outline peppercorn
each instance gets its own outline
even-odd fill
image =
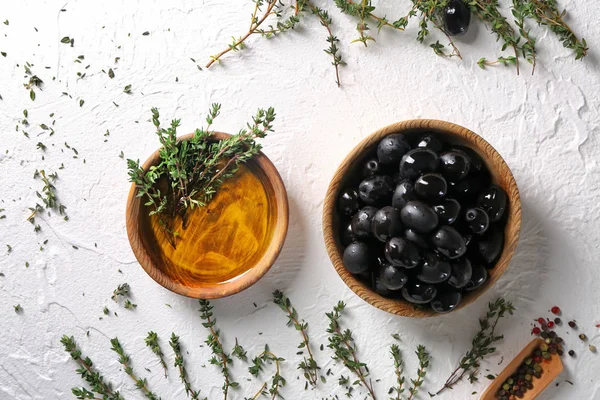
[[[562,321],[561,320],[559,317],[556,317],[554,320],[555,324],[561,324]]]
[[[569,321],[568,323],[569,327],[573,328],[574,330],[577,327],[576,322],[572,320],[573,321]]]
[[[589,350],[593,353],[596,353],[597,351],[597,350],[596,346],[590,344],[589,346]]]
[[[585,334],[581,333],[580,335],[579,333],[579,337],[582,341],[586,341],[587,340],[587,336]]]
[[[555,331],[552,331],[548,333],[549,337],[552,338],[556,338],[557,335]]]
[[[570,350],[568,353],[571,357],[575,357],[576,354],[574,350]]]
[[[561,313],[561,309],[557,306],[553,306],[551,309],[551,312],[556,315],[560,314]]]
[[[537,335],[538,335],[542,332],[541,331],[539,327],[534,327],[532,330],[532,334]]]

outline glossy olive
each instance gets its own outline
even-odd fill
[[[496,185],[492,185],[480,194],[478,200],[478,206],[485,210],[489,217],[491,222],[496,222],[500,220],[504,214],[507,206],[507,196],[503,189]]]
[[[375,175],[379,175],[383,174],[383,170],[382,166],[377,158],[378,157],[372,157],[368,159],[364,163],[363,167],[362,172],[363,177],[367,178]]]
[[[468,175],[470,168],[470,159],[466,153],[457,151],[449,151],[440,155],[439,160],[439,171],[444,177],[450,181],[457,181],[463,179]]]
[[[425,148],[431,150],[436,153],[440,153],[443,148],[443,144],[441,140],[433,134],[428,134],[421,137],[418,141],[416,145],[417,148]]]
[[[425,238],[420,234],[413,229],[409,229],[404,230],[404,235],[405,239],[411,242],[421,249],[425,249],[430,247],[430,246]]]
[[[417,267],[421,263],[421,258],[417,247],[412,243],[403,238],[395,237],[388,240],[385,247],[385,255],[388,261],[395,266],[403,267],[408,269]]]
[[[461,35],[467,32],[469,27],[471,16],[470,10],[464,2],[463,0],[450,0],[443,11],[443,19],[446,33],[452,36]]]
[[[391,237],[399,235],[403,230],[403,225],[400,218],[400,214],[399,210],[391,206],[387,206],[378,210],[375,214],[372,220],[371,227],[373,235],[380,241],[385,242]]]
[[[440,313],[446,313],[451,311],[455,309],[459,305],[462,300],[462,293],[459,291],[445,291],[443,292],[438,292],[437,296],[433,299],[431,303],[431,307],[435,312]]]
[[[382,139],[379,143],[377,149],[377,156],[381,164],[387,165],[399,163],[402,158],[410,149],[410,145],[403,134],[391,134]]]
[[[472,276],[469,282],[465,287],[465,290],[470,291],[476,290],[482,286],[487,280],[489,275],[487,269],[477,263],[476,265],[473,265]]]
[[[414,185],[412,181],[407,179],[404,179],[397,185],[392,198],[392,206],[401,209],[411,200],[417,200],[417,194],[416,196]]]
[[[346,247],[343,254],[343,261],[344,265],[349,272],[355,274],[359,274],[364,272],[368,270],[371,262],[370,255],[370,250],[368,245],[364,243],[360,242],[355,242]]]
[[[360,206],[360,201],[358,193],[355,189],[348,188],[342,191],[338,199],[338,206],[340,211],[345,214],[349,216],[353,215],[359,210]]]
[[[430,302],[437,294],[437,289],[432,285],[423,283],[421,282],[416,281],[407,283],[402,290],[402,295],[405,300],[414,304],[425,304]]]
[[[381,284],[385,287],[390,290],[398,290],[402,289],[407,282],[408,278],[406,274],[401,268],[391,265],[387,265],[381,269],[380,278]]]
[[[491,229],[476,242],[477,249],[477,253],[481,260],[489,267],[493,267],[501,255],[504,245],[504,232],[498,229]]]
[[[402,221],[407,228],[413,229],[419,233],[427,233],[432,231],[438,224],[438,217],[434,210],[427,204],[421,201],[409,201],[401,211],[400,213]]]
[[[417,275],[417,279],[424,283],[435,284],[441,283],[446,281],[450,278],[452,270],[451,266],[447,261],[442,260],[434,253],[426,253],[423,257],[423,262]]]
[[[450,226],[444,225],[439,228],[432,236],[432,241],[437,251],[448,258],[453,259],[460,257],[465,254],[467,248],[463,238],[457,230]]]
[[[468,284],[471,279],[473,270],[471,262],[466,258],[463,257],[452,261],[451,264],[452,270],[451,275],[448,281],[448,285],[458,289],[462,289]]]
[[[371,284],[375,291],[377,293],[385,297],[392,298],[398,295],[399,293],[400,292],[395,292],[391,290],[384,286],[381,280],[380,274],[379,272],[377,273],[373,273],[372,276]]]
[[[445,199],[440,203],[433,206],[433,209],[438,216],[439,224],[453,224],[457,220],[460,213],[461,205],[457,200],[453,199]]]
[[[487,214],[483,209],[479,208],[470,208],[465,211],[465,220],[466,224],[472,233],[480,235],[486,232],[488,228],[490,223],[489,218]]]
[[[351,223],[351,227],[352,231],[356,237],[362,239],[370,237],[371,233],[371,226],[373,218],[377,211],[377,208],[370,206],[366,206],[357,212],[353,217]]]
[[[414,183],[415,192],[420,198],[431,201],[435,201],[441,199],[446,195],[448,187],[445,179],[442,175],[435,173],[428,173],[420,176]]]
[[[341,233],[341,241],[344,246],[346,246],[353,242],[357,240],[357,236],[353,232],[351,223],[348,223]]]
[[[388,204],[392,197],[394,189],[394,183],[392,178],[388,176],[377,175],[365,179],[359,184],[358,193],[362,202],[369,205],[381,205]]]
[[[485,186],[485,182],[484,182],[477,177],[468,177],[456,182],[448,181],[449,187],[448,191],[450,196],[458,200],[463,203],[470,203],[474,201]]]
[[[438,157],[436,153],[429,149],[425,148],[418,148],[409,151],[401,158],[399,170],[401,175],[409,179],[415,179],[424,173],[435,172],[438,166]]]
[[[474,150],[469,147],[465,146],[458,145],[454,145],[451,150],[456,151],[462,152],[467,155],[470,161],[470,170],[471,174],[477,173],[486,169],[485,164],[483,160],[479,154]]]

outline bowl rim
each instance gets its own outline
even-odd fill
[[[366,150],[370,149],[384,137],[394,133],[406,133],[412,131],[431,131],[439,134],[456,136],[475,147],[478,154],[485,153],[485,158],[493,159],[494,163],[493,173],[504,174],[510,188],[507,192],[510,202],[508,221],[505,227],[505,232],[510,232],[510,236],[505,235],[505,241],[502,253],[497,263],[491,271],[500,271],[500,273],[491,273],[487,283],[480,288],[471,292],[466,300],[462,301],[453,311],[460,309],[474,302],[487,290],[492,287],[504,273],[515,251],[519,239],[521,227],[521,203],[518,188],[512,172],[500,154],[482,137],[470,130],[454,123],[433,119],[411,119],[390,124],[381,128],[370,134],[359,142],[346,156],[335,171],[328,187],[323,205],[322,226],[324,239],[328,255],[337,273],[347,286],[359,297],[368,303],[382,310],[401,316],[423,318],[443,315],[428,309],[419,309],[408,304],[394,299],[381,296],[346,270],[343,264],[342,257],[343,248],[337,239],[338,235],[333,230],[335,209],[341,186],[347,172],[357,160],[363,157]]]
[[[289,223],[289,206],[287,192],[280,174],[269,158],[261,150],[250,162],[254,163],[262,172],[265,178],[272,187],[277,210],[277,216],[271,241],[260,260],[253,267],[239,275],[225,282],[205,287],[190,287],[174,281],[157,266],[143,244],[140,232],[139,215],[141,198],[137,197],[138,190],[135,184],[131,184],[128,196],[126,210],[126,226],[129,242],[133,252],[140,265],[151,278],[165,288],[175,293],[192,298],[203,299],[216,299],[236,294],[254,284],[268,272],[278,257],[283,247],[287,235]],[[146,171],[160,160],[159,152],[162,148],[161,146],[148,157],[141,167]],[[215,131],[211,134],[217,141],[233,136],[227,133]],[[177,137],[177,141],[184,141],[193,138],[194,132]]]

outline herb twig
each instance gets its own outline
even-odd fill
[[[479,319],[480,329],[472,339],[472,347],[460,361],[458,366],[452,373],[445,383],[443,387],[434,394],[441,394],[445,389],[450,389],[464,377],[469,372],[469,381],[473,382],[477,380],[476,376],[480,363],[486,356],[495,352],[497,350],[492,345],[502,339],[504,335],[496,335],[495,330],[499,320],[508,314],[512,315],[515,309],[512,303],[508,302],[501,298],[498,299],[488,304],[488,311],[484,317]]]
[[[77,346],[73,336],[63,335],[60,341],[64,345],[65,351],[69,353],[72,359],[76,361],[80,368],[77,369],[77,373],[90,385],[92,391],[102,396],[103,399],[108,400],[122,400],[124,399],[118,391],[113,391],[111,383],[104,380],[104,378],[99,372],[95,370],[92,360],[88,357],[83,357],[81,350]],[[72,393],[79,398],[87,398],[82,396],[88,395],[89,399],[89,391],[83,387],[81,388],[72,388]]]
[[[192,400],[199,400],[200,391],[194,391],[191,387],[191,385],[188,378],[186,369],[184,363],[184,359],[182,354],[178,336],[172,333],[169,343],[175,355],[174,367],[178,368],[181,381],[183,383],[187,396],[190,396]],[[206,398],[203,400],[207,400]]]
[[[220,338],[220,331],[215,328],[216,318],[213,318],[212,306],[208,300],[199,299],[200,309],[200,318],[205,321],[201,324],[211,332],[205,342],[211,349],[213,355],[209,361],[211,364],[219,367],[224,378],[224,382],[222,389],[224,396],[224,400],[227,400],[229,388],[235,388],[240,385],[236,382],[231,380],[229,367],[233,362],[229,354],[224,351]]]
[[[339,321],[345,308],[345,303],[341,300],[334,308],[332,312],[326,313],[326,315],[329,320],[329,325],[327,331],[330,335],[328,339],[329,341],[328,347],[334,351],[333,359],[341,361],[344,365],[347,368],[358,377],[359,381],[368,391],[371,398],[376,399],[371,380],[367,381],[369,373],[368,366],[364,363],[359,361],[356,354],[356,346],[353,339],[352,332],[348,329],[342,331]]]
[[[418,345],[416,353],[419,361],[419,366],[417,371],[417,375],[416,379],[411,379],[412,386],[409,390],[410,394],[407,400],[412,400],[418,392],[418,388],[422,386],[424,379],[426,375],[426,369],[429,367],[430,357],[424,345]]]
[[[307,4],[313,14],[318,17],[322,26],[327,30],[328,36],[326,39],[330,46],[324,50],[327,54],[331,55],[333,59],[332,64],[335,69],[337,87],[341,87],[339,72],[339,66],[346,64],[342,59],[338,46],[339,40],[336,36],[334,36],[331,29],[332,21],[327,11],[315,6],[312,2],[308,1]]]
[[[300,321],[296,310],[292,305],[288,297],[284,295],[280,290],[273,291],[274,303],[278,305],[288,316],[287,326],[293,326],[302,336],[302,341],[298,347],[300,349],[306,349],[308,354],[308,360],[305,356],[298,366],[298,369],[302,370],[305,378],[311,386],[316,386],[318,379],[318,373],[320,369],[315,359],[311,350],[308,333],[308,323],[303,320]]]
[[[165,378],[167,378],[167,366],[164,357],[163,353],[158,342],[158,336],[156,332],[150,331],[145,339],[146,346],[151,349],[151,350],[159,359],[159,361],[164,371]]]
[[[396,386],[391,387],[388,392],[390,394],[395,393],[396,395],[389,400],[401,400],[401,397],[405,390],[404,387],[405,379],[403,375],[403,362],[401,352],[399,347],[396,343],[390,346],[390,353],[393,359],[394,367],[394,373],[396,377]]]
[[[138,378],[135,374],[130,364],[130,357],[126,354],[119,341],[117,337],[110,340],[112,346],[111,349],[112,350],[119,355],[118,361],[123,365],[125,373],[130,376],[130,377],[135,383],[136,388],[143,392],[146,398],[150,400],[160,400],[160,397],[153,393],[148,387],[147,378]]]
[[[276,399],[278,397],[283,398],[279,392],[281,388],[286,385],[286,380],[280,373],[280,362],[285,361],[284,359],[279,357],[272,353],[266,344],[264,351],[252,360],[252,365],[249,369],[250,374],[257,378],[263,370],[266,363],[270,364],[275,362],[276,370],[271,380],[271,384],[268,390],[272,400]],[[266,390],[267,384],[266,381],[258,393],[262,393]]]

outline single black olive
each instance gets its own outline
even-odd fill
[[[507,206],[507,196],[503,189],[496,185],[491,185],[490,187],[481,193],[478,199],[478,205],[484,210],[485,210],[492,222],[496,222],[500,220],[504,214]]]
[[[424,173],[435,172],[438,166],[438,155],[434,152],[426,148],[418,148],[411,150],[402,157],[399,169],[401,175],[406,178],[411,179],[415,179]]]
[[[394,188],[394,183],[392,177],[377,175],[364,179],[359,185],[358,193],[360,198],[365,204],[372,205],[380,205],[389,204],[393,194]]]
[[[394,207],[386,206],[376,212],[372,220],[371,228],[374,236],[380,241],[385,242],[391,237],[399,235],[403,230],[403,226],[400,217],[400,211]]]
[[[434,134],[426,134],[420,138],[415,147],[420,148],[426,148],[436,153],[440,153],[443,148],[443,142]]]
[[[478,255],[483,262],[489,267],[493,267],[498,260],[502,252],[504,245],[504,234],[502,230],[498,229],[488,230],[485,235],[480,238],[476,243]]]
[[[470,10],[462,0],[450,0],[444,9],[443,16],[445,27],[445,31],[450,35],[461,35],[467,32],[469,27],[471,16]]]
[[[440,313],[446,313],[451,311],[455,309],[459,305],[462,300],[462,296],[461,292],[457,291],[446,291],[442,292],[438,292],[437,296],[433,299],[431,303],[431,307],[435,312]]]
[[[466,153],[458,151],[449,151],[440,155],[440,164],[439,169],[441,174],[447,179],[451,181],[457,181],[463,179],[468,175],[470,168],[470,157]]]
[[[473,266],[472,275],[471,279],[467,285],[465,286],[465,290],[469,291],[473,291],[479,288],[487,281],[488,277],[488,273],[487,269],[482,266],[477,264]]]
[[[381,164],[387,165],[399,163],[402,158],[410,149],[410,145],[403,134],[391,134],[382,139],[379,143],[377,149],[377,156]]]
[[[439,223],[444,224],[453,224],[457,219],[460,213],[461,205],[457,200],[453,199],[445,199],[444,201],[438,204],[433,206],[433,208],[437,215],[438,215]]]
[[[451,265],[452,267],[452,272],[450,277],[448,281],[448,285],[458,289],[464,288],[470,281],[472,276],[473,270],[472,265],[469,259],[463,257],[456,260],[452,261]]]
[[[447,226],[442,226],[432,235],[432,241],[438,252],[451,259],[455,259],[464,255],[467,249],[463,238],[458,231],[456,231],[453,227]]]
[[[440,259],[435,253],[426,253],[423,257],[423,262],[417,275],[417,279],[424,283],[437,284],[447,281],[451,275],[452,269],[449,263]]]
[[[438,217],[434,210],[427,204],[421,201],[409,201],[401,211],[401,217],[402,221],[407,228],[411,228],[420,233],[427,233],[432,231],[438,224]]]
[[[446,181],[442,175],[435,173],[428,173],[420,176],[415,182],[414,189],[415,187],[415,192],[420,198],[431,201],[438,200],[442,198],[446,195],[448,187]]]
[[[401,209],[411,200],[417,200],[417,196],[415,192],[414,184],[411,180],[403,179],[397,186],[394,192],[392,199],[392,206]]]
[[[425,304],[430,302],[437,294],[437,290],[434,285],[427,284],[420,282],[416,281],[414,282],[410,282],[403,287],[402,291],[402,295],[405,300],[414,304]]]
[[[465,220],[467,225],[471,231],[475,234],[480,235],[486,232],[488,228],[490,223],[489,218],[487,214],[483,209],[479,208],[468,208],[465,213]]]
[[[371,262],[370,257],[370,252],[369,247],[367,244],[359,242],[355,242],[346,247],[343,254],[343,261],[344,265],[349,272],[353,274],[359,274],[364,272],[368,270]]]
[[[351,228],[353,232],[356,237],[362,239],[370,237],[372,231],[371,226],[373,218],[377,211],[377,208],[371,206],[367,206],[358,211],[353,217],[351,223]]]
[[[400,290],[407,283],[408,279],[406,273],[400,268],[392,265],[388,265],[383,267],[380,273],[380,278],[381,284],[385,287],[390,290]]]
[[[403,238],[395,237],[388,240],[385,247],[385,255],[387,259],[391,264],[409,269],[417,267],[421,263],[421,258],[417,247],[412,243]]]
[[[348,188],[342,191],[339,197],[338,202],[338,206],[341,212],[349,216],[350,216],[356,213],[360,207],[360,201],[358,193],[355,189]]]

